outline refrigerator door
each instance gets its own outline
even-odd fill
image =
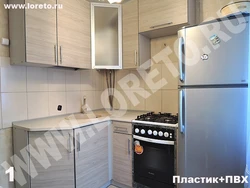
[[[179,86],[211,85],[244,84],[248,83],[249,40],[249,28],[248,17],[239,17],[238,19],[234,19],[218,22],[214,22],[194,27],[187,28],[179,31],[179,49],[180,71],[180,79]]]
[[[208,88],[204,89],[186,89],[180,90],[180,98],[183,102],[180,102],[179,123],[180,124],[178,138],[178,155],[177,174],[182,177],[204,177],[239,176],[244,175],[244,171],[246,162],[246,137],[247,103],[247,88]],[[179,184],[177,188],[243,188],[243,184]]]

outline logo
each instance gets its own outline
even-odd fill
[[[216,35],[214,35],[210,37],[210,41],[211,41],[213,45],[217,45],[217,44],[221,43],[221,42],[220,38]]]
[[[208,54],[203,54],[201,57],[202,60],[204,61],[209,59],[209,58]]]

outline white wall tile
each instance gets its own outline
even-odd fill
[[[3,124],[3,128],[11,127],[13,121],[26,120],[27,118],[27,97],[26,93],[3,93],[1,94],[2,98],[2,114]]]
[[[89,110],[94,110],[95,106],[94,104],[95,98],[95,91],[82,91],[81,95],[82,99],[85,95],[86,99],[86,102],[89,107],[88,111]]]
[[[121,109],[125,110],[130,109],[132,105],[130,100],[129,97],[129,91],[119,90],[118,90],[113,94],[115,94],[114,103],[114,108],[117,109]]]
[[[161,90],[153,90],[153,91],[152,93],[149,89],[148,92],[151,92],[151,95],[147,98],[146,99],[146,104],[145,109],[148,111],[153,111],[157,113],[157,112],[161,112],[161,102],[162,104],[161,97],[162,93]]]
[[[84,91],[89,91],[94,90],[93,84],[94,80],[93,82],[93,77],[92,75],[93,71],[91,70],[82,70],[81,73],[81,90]]]
[[[162,90],[162,112],[171,113],[178,113],[178,90]]]
[[[95,91],[94,100],[94,109],[100,109],[104,108],[105,104],[105,102],[104,100],[102,104],[102,101],[101,96],[103,92],[104,91]]]
[[[48,91],[48,69],[46,68],[31,67],[27,67],[27,90],[28,92],[41,91]]]
[[[49,92],[49,112],[50,116],[54,116],[59,115],[66,114],[67,110],[66,107],[67,109],[66,100],[66,92]],[[57,110],[58,106],[59,105],[63,106],[62,107],[62,110],[60,111]]]
[[[7,58],[1,57],[1,92],[25,92],[26,90],[26,67],[24,66],[16,66],[10,65],[10,58]]]
[[[48,69],[49,91],[65,91],[66,87],[66,74],[65,70],[58,69],[52,68],[50,69]]]
[[[129,81],[130,79],[130,71],[128,70],[120,70],[116,71],[116,89],[121,90],[122,89],[119,83],[118,82],[124,78],[124,77],[129,76],[127,77]]]
[[[145,99],[146,97],[145,90],[143,89],[139,90],[130,90],[129,93],[129,99],[131,103],[130,109],[133,110],[145,110]]]
[[[81,112],[82,100],[82,98],[81,91],[77,91],[73,92],[68,92],[66,93],[67,99],[66,98],[67,102],[67,113],[74,113]]]
[[[162,89],[178,89],[178,82],[179,74],[178,67],[178,63],[167,64],[163,63],[162,66],[162,78],[166,80],[167,82],[167,84],[163,83],[165,84],[162,83]]]
[[[67,70],[66,73],[66,91],[80,91],[81,89],[81,71]]]
[[[103,90],[104,88],[104,83],[103,81],[105,77],[104,76],[104,72],[102,71],[97,70],[93,70],[92,77],[93,75],[93,86],[95,90]]]
[[[45,117],[49,116],[49,93],[47,92],[32,92],[27,94],[28,98],[28,119],[33,119],[38,118]]]

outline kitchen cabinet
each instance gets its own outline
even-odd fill
[[[119,4],[95,3],[91,3],[91,51],[92,69],[122,69],[122,12],[121,5]]]
[[[99,188],[103,186],[109,182],[109,144],[108,140],[109,134],[109,122],[99,123],[91,126],[80,128],[75,130],[75,147],[76,145],[75,154],[75,160],[76,182],[76,187],[91,188]]]
[[[196,0],[174,0],[176,1],[169,0],[139,0],[139,32],[146,36],[150,38],[154,38],[169,35],[176,34],[179,29],[184,26],[192,24],[195,24],[196,17],[195,14],[196,10],[195,8]]]
[[[63,8],[51,9],[13,9],[9,10],[10,46],[10,50],[11,64],[31,66],[50,67],[56,66],[78,68],[90,68],[90,3],[86,1],[75,0],[69,1],[71,2],[60,0],[46,0],[46,4],[54,6],[58,3],[63,5]],[[44,0],[10,0],[9,3],[14,4],[45,4]]]
[[[26,174],[24,175],[27,183],[22,186],[16,182],[16,188],[42,188],[46,187],[55,188],[74,188],[74,164],[73,141],[73,130],[60,131],[40,132],[28,132],[24,130],[14,128],[13,134],[14,138],[14,153],[22,160],[29,165],[23,165],[19,160],[15,160],[15,180],[22,180],[22,175],[20,167],[21,167],[27,172],[29,172],[32,178],[31,178]]]
[[[139,29],[138,24],[139,26],[138,0],[130,0],[122,5],[123,15],[122,17],[123,21],[123,69],[133,69],[140,68],[142,64],[146,62],[152,57],[150,56],[151,52],[151,48],[150,39],[144,36],[139,34]]]
[[[58,9],[58,35],[59,65],[64,67],[87,68],[91,68],[90,51],[90,3],[85,0],[69,0],[71,1],[63,0],[58,0],[58,4],[63,4],[63,9]]]
[[[114,183],[118,183],[129,187],[132,187],[133,178],[132,177],[132,147],[132,127],[131,123],[113,122],[113,179]]]

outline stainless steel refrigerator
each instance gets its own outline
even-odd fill
[[[196,26],[184,28],[178,31],[179,43],[179,67],[180,71],[179,92],[179,119],[178,142],[177,175],[183,177],[219,177],[244,175],[244,171],[246,162],[246,139],[247,105],[248,70],[249,58],[249,17],[245,14],[215,20]],[[187,184],[178,184],[177,188],[243,188],[244,184],[227,184],[223,183],[215,184]]]

